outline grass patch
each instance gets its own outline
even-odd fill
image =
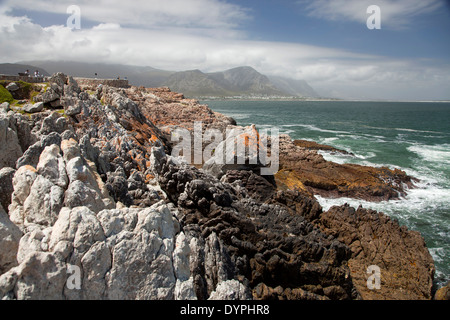
[[[10,95],[17,100],[18,99],[27,99],[32,101],[34,97],[40,93],[43,87],[44,88],[48,88],[48,83],[42,84],[36,84],[30,83],[20,80],[18,81],[0,80],[0,85],[6,88],[7,85],[13,82],[17,84],[19,88],[18,90],[14,92],[14,93]]]
[[[65,114],[65,110],[63,109],[59,109],[61,110],[57,110],[53,111],[61,115],[66,118],[67,118],[69,117]]]
[[[34,97],[37,97],[35,96],[39,95],[40,92],[38,91],[34,91],[34,90],[30,93],[29,97],[30,101],[34,101]]]
[[[23,92],[31,92],[33,89],[33,85],[31,83],[25,82],[21,80],[19,81],[14,82],[23,90],[25,91]]]
[[[9,104],[13,103],[14,99],[9,91],[2,85],[0,85],[0,103],[8,102]]]

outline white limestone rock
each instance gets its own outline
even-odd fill
[[[247,288],[243,284],[236,280],[226,280],[228,281],[223,281],[218,284],[215,291],[211,293],[211,294],[208,300],[251,300],[251,294]]]
[[[8,216],[0,204],[0,274],[4,273],[12,267],[17,266],[17,259],[16,257],[19,245],[20,238],[22,237],[22,233],[18,227],[10,221]]]
[[[15,167],[15,164],[18,158],[20,158],[23,154],[19,141],[18,137],[17,132],[10,127],[10,120],[9,116],[4,115],[0,113],[0,169],[4,167]]]

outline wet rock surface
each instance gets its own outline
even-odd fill
[[[281,135],[280,140],[280,166],[282,170],[293,172],[294,176],[301,182],[300,188],[304,187],[313,194],[334,198],[341,197],[346,197],[362,199],[370,201],[383,201],[393,199],[397,199],[402,196],[406,195],[406,188],[414,186],[415,179],[409,176],[403,171],[396,169],[393,170],[385,167],[379,168],[350,164],[339,164],[325,160],[316,150],[325,150],[342,153],[344,151],[333,148],[326,148],[317,144],[313,144],[312,148],[310,142],[292,141],[288,135]]]

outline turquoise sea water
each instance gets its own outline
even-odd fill
[[[421,232],[435,261],[436,269],[435,282],[439,286],[450,280],[450,103],[438,102],[377,102],[333,101],[203,101],[213,110],[232,117],[242,126],[254,124],[260,129],[277,127],[281,133],[287,133],[294,139],[303,139],[329,145],[352,152],[355,156],[341,156],[322,153],[327,160],[342,163],[353,163],[374,166],[387,166],[391,168],[398,168],[419,179],[416,188],[408,190],[408,195],[400,200],[375,203],[347,198],[333,199],[316,197],[325,210],[332,206],[347,203],[356,207],[361,205],[387,214],[409,228]]]

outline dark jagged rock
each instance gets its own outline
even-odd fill
[[[164,156],[157,161],[161,164],[161,171],[155,172],[162,188],[178,206],[182,213],[181,220],[183,226],[188,227],[192,225],[198,226],[204,238],[215,233],[224,242],[234,264],[234,277],[244,276],[248,281],[255,298],[259,297],[257,288],[261,283],[270,287],[280,286],[284,289],[301,289],[306,292],[313,289],[324,294],[328,291],[320,291],[318,286],[325,288],[338,285],[339,290],[329,291],[333,293],[333,297],[342,299],[357,298],[346,262],[350,255],[349,248],[336,240],[325,236],[305,218],[272,199],[272,204],[263,204],[250,197],[246,189],[221,182],[215,178],[185,164],[176,163],[174,158]],[[163,153],[155,151],[156,156]]]
[[[236,184],[245,188],[251,197],[259,201],[263,202],[272,197],[276,190],[276,185],[273,176],[262,176],[255,173],[251,171],[241,170],[228,170],[221,180],[224,183]]]

